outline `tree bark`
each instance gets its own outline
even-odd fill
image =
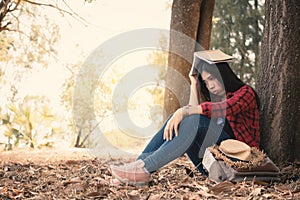
[[[189,81],[188,74],[190,70],[194,51],[197,51],[201,49],[208,49],[210,44],[210,38],[212,26],[212,19],[215,0],[174,0],[172,6],[171,26],[170,27],[171,31],[170,36],[170,47],[168,61],[168,69],[166,77],[166,86],[164,102],[164,117],[165,119],[178,108],[188,103],[189,93],[189,88],[187,84],[185,84],[174,75],[174,71],[180,73],[188,83]]]
[[[279,163],[287,161],[294,161],[300,159],[300,93],[299,87],[300,85],[300,69],[299,65],[300,61],[300,11],[300,0],[285,0],[281,1],[273,0],[267,0],[266,3],[264,32],[261,49],[260,64],[260,70],[258,74],[258,78],[257,87],[259,95],[261,99],[261,130],[262,136],[261,141],[262,147],[272,159]]]

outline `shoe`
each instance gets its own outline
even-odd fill
[[[130,185],[137,186],[142,186],[148,183],[150,180],[151,175],[148,173],[146,171],[144,167],[145,163],[141,160],[138,160],[131,163],[123,165],[124,166],[117,166],[111,165],[110,168],[112,175],[123,183],[126,183]]]
[[[137,168],[137,166],[142,165],[144,165],[141,163],[145,163],[141,160],[135,160],[129,163],[124,164],[119,166],[111,165],[114,166],[116,168],[120,169],[118,170],[128,171],[133,170]]]
[[[113,178],[111,180],[110,178],[109,185],[112,186],[120,186],[124,184],[118,179],[114,178]]]

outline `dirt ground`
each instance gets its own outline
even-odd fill
[[[87,160],[95,158],[85,149],[81,148],[56,149],[52,149],[47,149],[34,150],[30,149],[26,150],[22,150],[4,151],[0,152],[0,160],[6,162],[18,162],[23,163],[30,162],[38,164],[54,163],[69,160]]]
[[[97,158],[84,149],[45,149],[41,150],[32,150],[24,151],[18,150],[6,152],[0,152],[0,199],[10,200],[13,199],[125,199],[143,199],[147,200],[168,199],[193,200],[202,199],[300,199],[300,183],[299,179],[300,171],[300,163],[294,163],[286,166],[281,169],[280,182],[267,183],[263,182],[249,182],[233,183],[229,182],[217,183],[211,181],[207,178],[202,176],[185,156],[174,161],[151,175],[153,179],[149,184],[143,187],[135,187],[123,184],[117,185],[112,183],[113,179],[109,171],[109,164],[121,164],[133,158],[126,157],[112,158]]]

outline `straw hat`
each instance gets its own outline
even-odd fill
[[[258,167],[262,166],[266,162],[267,156],[263,151],[261,151],[256,147],[251,147],[246,144],[243,142],[236,140],[232,139],[229,139],[222,141],[220,145],[214,145],[211,151],[217,160],[218,159],[223,160],[226,164],[237,170],[244,170],[255,169]],[[235,158],[239,160],[234,160],[231,158]]]
[[[229,157],[235,158],[244,161],[250,161],[252,158],[251,151],[251,147],[247,145],[247,144],[237,140],[232,139],[229,139],[222,141],[219,147],[219,150],[224,154]]]

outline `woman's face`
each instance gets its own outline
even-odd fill
[[[224,88],[223,84],[219,83],[221,82],[211,74],[206,71],[203,71],[201,74],[202,78],[206,85],[206,86],[210,93],[211,93],[218,96],[223,97],[225,96],[226,92]]]

